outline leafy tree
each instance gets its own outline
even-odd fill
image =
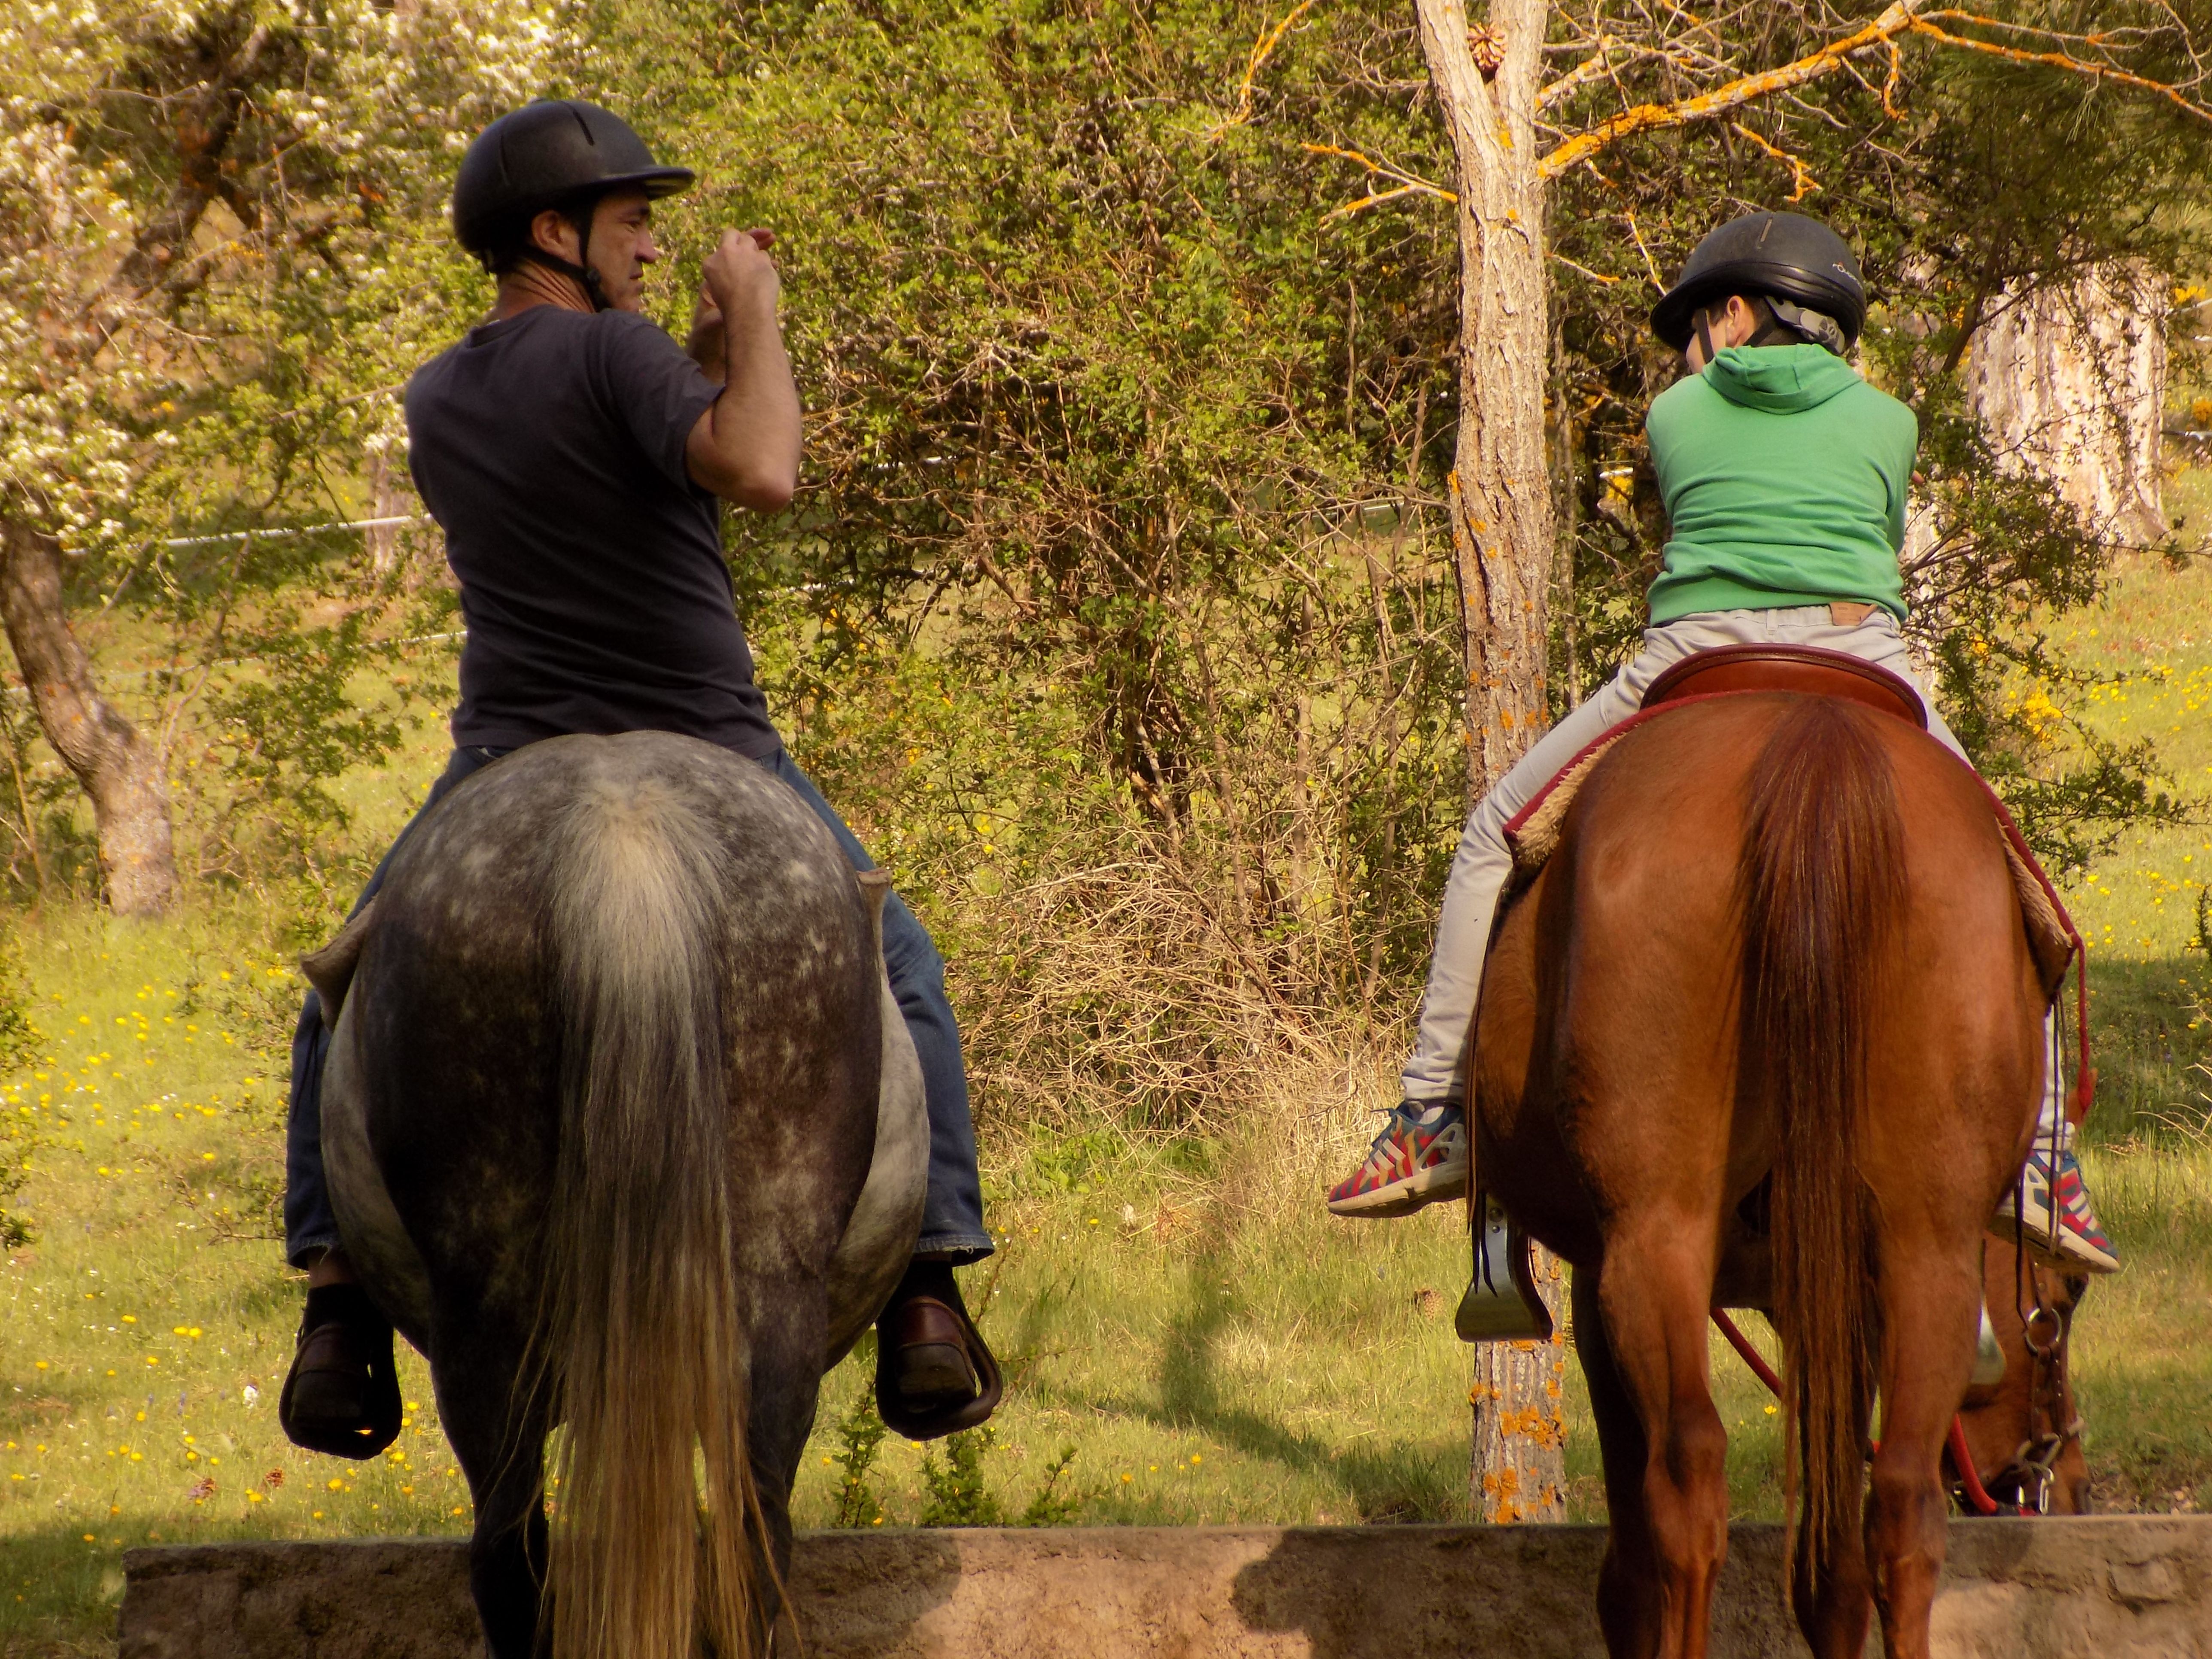
[[[722,9],[605,4],[590,15],[572,77],[642,117],[708,179],[677,210],[676,246],[716,222],[775,225],[811,428],[803,500],[784,523],[739,532],[733,558],[796,736],[945,910],[969,986],[986,1107],[1033,1116],[1089,1094],[1142,1126],[1188,1123],[1344,1009],[1401,999],[1419,967],[1467,787],[1493,776],[1634,639],[1662,538],[1640,430],[1648,400],[1678,370],[1644,322],[1658,288],[1712,223],[1749,207],[1808,200],[1858,242],[1881,295],[1868,365],[1924,413],[1932,481],[1960,504],[1925,623],[1962,729],[2061,860],[2100,823],[2152,808],[2144,754],[2106,754],[2057,781],[2003,716],[2002,673],[2039,665],[2029,617],[2094,594],[2106,551],[2033,484],[1999,477],[1960,410],[1963,344],[2004,295],[2100,260],[2188,261],[2205,131],[2182,14],[2145,5],[2124,31],[2087,41],[2077,6],[2011,7],[1985,22],[1905,3],[1869,15],[1812,0],[1699,9],[1498,0],[1474,24],[1456,3],[1152,6],[833,0]]]
[[[1677,368],[1648,338],[1648,305],[1703,231],[1732,212],[1795,203],[1829,219],[1860,248],[1876,301],[1862,359],[1869,372],[1921,415],[1923,479],[1943,509],[1943,535],[1913,551],[1911,634],[1933,666],[1953,728],[2012,803],[2039,852],[2061,872],[2077,868],[2124,823],[2179,810],[2159,793],[2154,750],[2112,746],[2076,725],[2021,717],[2021,683],[2066,684],[2072,676],[2048,651],[2034,618],[2094,602],[2118,543],[2112,526],[2083,520],[2046,480],[2006,471],[1961,396],[1961,365],[1992,319],[2027,295],[2118,263],[2177,278],[2206,261],[2203,211],[2212,117],[2197,105],[2183,15],[2161,11],[2094,52],[2080,44],[2094,22],[2115,23],[2111,7],[2011,6],[1975,38],[2059,49],[2068,62],[2033,62],[1964,45],[1955,13],[1934,14],[1937,39],[1906,33],[1866,59],[1883,73],[1850,73],[1855,59],[1778,100],[1723,110],[1723,119],[1634,131],[1556,180],[1551,227],[1562,311],[1553,394],[1571,461],[1571,603],[1554,638],[1555,696],[1605,669],[1641,629],[1641,592],[1656,570],[1664,526],[1640,434],[1644,410]],[[1818,56],[1823,36],[1802,8],[1771,8],[1747,67],[1804,63]],[[1651,57],[1610,112],[1683,102],[1701,90],[1662,54]],[[2092,70],[2123,67],[2142,81],[2183,88],[2179,101]],[[1574,32],[1586,42],[1605,8],[1580,8]],[[1849,20],[1825,19],[1828,40],[1853,38]]]
[[[1379,3],[1121,5],[778,0],[738,9],[607,0],[581,17],[564,83],[615,104],[703,173],[700,190],[669,205],[679,264],[720,223],[774,225],[811,430],[801,500],[781,522],[732,526],[732,561],[782,720],[951,937],[974,1016],[987,1111],[1097,1097],[1143,1125],[1185,1124],[1347,1010],[1398,1008],[1422,964],[1468,775],[1500,766],[1634,639],[1662,538],[1640,432],[1648,400],[1679,368],[1648,337],[1648,305],[1698,235],[1729,213],[1799,197],[1854,237],[1881,295],[1865,362],[1923,413],[1930,482],[1962,502],[1924,636],[1963,726],[2059,863],[2123,817],[2157,809],[2146,754],[2059,752],[2018,726],[2003,676],[2038,669],[2029,617],[2094,594],[2107,551],[2032,484],[1997,477],[1958,402],[1960,333],[2008,292],[2117,257],[2176,270],[2192,261],[2205,126],[2195,111],[2103,70],[2183,85],[2174,23],[2083,47],[2057,8],[2005,14],[2040,35],[1895,8],[1872,19],[1809,3],[1691,13],[1604,4],[1499,6],[1474,33],[1468,72],[1486,97],[1510,82],[1512,28],[1541,27],[1526,78],[1541,264],[1540,337],[1481,360],[1526,376],[1503,416],[1470,426],[1460,275],[1475,240],[1449,203],[1462,177],[1428,71],[1449,30]],[[1491,483],[1536,516],[1470,516],[1470,430],[1490,447]],[[1966,39],[2051,47],[2064,62],[2027,64]],[[672,325],[688,305],[686,265],[662,294]],[[1526,683],[1500,702],[1506,646]]]
[[[1364,1000],[1425,948],[1425,902],[1456,831],[1457,696],[1449,583],[1424,507],[1452,392],[1437,345],[1449,319],[1445,228],[1409,221],[1330,222],[1339,164],[1306,142],[1332,130],[1389,144],[1425,142],[1402,21],[1347,8],[1281,45],[1288,85],[1242,86],[1263,11],[1248,4],[1073,10],[1021,1],[1000,6],[606,7],[592,15],[571,82],[647,124],[657,145],[702,168],[702,186],[672,204],[669,246],[695,256],[712,223],[775,226],[787,322],[810,409],[808,475],[787,520],[734,526],[733,561],[787,715],[818,762],[831,735],[891,792],[919,784],[908,748],[948,763],[936,799],[882,820],[915,836],[934,817],[951,865],[992,844],[1003,875],[1047,880],[1138,857],[1164,872],[1156,939],[1132,985],[1166,972],[1218,988],[1223,1018]],[[921,637],[948,679],[927,701],[896,695],[863,644]],[[898,705],[872,738],[838,705],[872,686]],[[1165,1005],[1121,1006],[1124,1030],[1194,1030]],[[1139,1090],[1166,1116],[1197,1108],[1198,1091]],[[936,744],[937,695],[962,705],[951,751]],[[1036,750],[976,742],[978,724],[1037,738]],[[1316,948],[1318,926],[1362,932],[1358,949]],[[801,629],[808,649],[784,656],[772,635]],[[689,301],[679,282],[665,296],[672,322]],[[1100,896],[1054,890],[1080,911]]]
[[[528,93],[554,33],[529,5],[381,7],[368,1],[118,0],[69,9],[17,2],[0,9],[0,605],[9,639],[47,738],[91,798],[108,902],[129,914],[162,910],[176,889],[164,741],[127,718],[100,690],[70,615],[88,603],[152,623],[159,637],[152,674],[166,732],[198,698],[220,660],[243,641],[267,643],[270,592],[308,573],[325,544],[242,540],[177,546],[179,532],[263,524],[304,508],[327,519],[341,507],[362,450],[392,419],[387,391],[428,325],[441,332],[459,279],[439,235],[447,160],[460,137]]]

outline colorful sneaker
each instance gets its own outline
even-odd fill
[[[2117,1273],[2122,1267],[2115,1248],[2101,1227],[2090,1204],[2072,1145],[2070,1127],[2054,1159],[2047,1137],[2039,1136],[2030,1152],[2019,1184],[2002,1201],[1992,1228],[2000,1237],[2012,1237],[2016,1223],[2026,1246],[2065,1269],[2098,1273]]]
[[[1462,1109],[1456,1103],[1407,1101],[1393,1109],[1359,1170],[1328,1193],[1328,1207],[1334,1214],[1377,1218],[1407,1214],[1431,1202],[1462,1197],[1468,1189],[1469,1170],[1468,1133]]]

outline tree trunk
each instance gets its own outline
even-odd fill
[[[1554,1329],[1550,1342],[1517,1341],[1478,1344],[1475,1377],[1468,1395],[1474,1416],[1470,1483],[1471,1505],[1486,1522],[1564,1522],[1566,1267],[1558,1258],[1537,1246],[1534,1265],[1538,1290],[1552,1314]]]
[[[0,617],[48,741],[71,769],[94,805],[100,859],[110,906],[122,915],[153,915],[167,911],[174,897],[175,878],[169,803],[157,750],[100,696],[88,655],[69,626],[64,598],[60,549],[52,537],[14,521],[0,522]]]
[[[401,496],[392,483],[388,450],[378,450],[371,455],[369,465],[369,527],[362,534],[372,575],[380,584],[389,576],[400,558],[404,544],[399,525],[375,521],[401,516]]]
[[[1966,367],[1966,397],[2004,465],[2048,479],[2098,538],[2149,546],[2166,538],[2160,471],[2166,367],[2164,287],[2152,274],[2133,266],[2109,265],[2085,271],[2072,282],[2009,298],[1973,339]]]
[[[1477,58],[1462,0],[1416,0],[1422,46],[1455,154],[1461,255],[1460,411],[1449,502],[1467,679],[1465,709],[1469,795],[1477,796],[1525,753],[1547,725],[1547,601],[1555,560],[1553,490],[1547,466],[1545,410],[1549,356],[1543,189],[1534,119],[1548,0],[1493,0]],[[1474,1413],[1471,1498],[1489,1522],[1562,1520],[1564,1340],[1549,1344],[1481,1344],[1470,1400]],[[1562,1273],[1556,1261],[1543,1255],[1538,1273],[1563,1331]]]
[[[1547,465],[1544,407],[1548,374],[1547,293],[1543,242],[1544,191],[1534,118],[1548,4],[1543,0],[1495,0],[1484,46],[1499,66],[1489,78],[1476,66],[1462,0],[1418,0],[1421,39],[1439,102],[1456,155],[1461,257],[1460,411],[1450,495],[1455,562],[1462,595],[1468,685],[1466,702],[1470,793],[1478,794],[1524,753],[1546,725],[1547,593],[1554,558],[1553,492]]]

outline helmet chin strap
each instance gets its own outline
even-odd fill
[[[526,256],[541,265],[575,282],[583,291],[595,313],[611,308],[599,273],[593,268],[570,261],[534,246],[526,251]]]
[[[1705,363],[1709,365],[1714,361],[1716,354],[1704,308],[1700,307],[1695,313],[1693,325],[1696,337],[1701,349]]]

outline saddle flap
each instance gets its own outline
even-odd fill
[[[301,959],[301,969],[319,996],[325,1029],[334,1030],[368,936],[377,905],[374,896],[360,908],[327,945]]]
[[[1695,696],[1747,691],[1773,691],[1843,698],[1892,715],[1925,731],[1929,723],[1925,708],[1916,690],[1899,676],[1849,653],[1821,648],[1784,644],[1737,644],[1698,652],[1670,666],[1654,680],[1644,696],[1641,707],[1646,709]]]

